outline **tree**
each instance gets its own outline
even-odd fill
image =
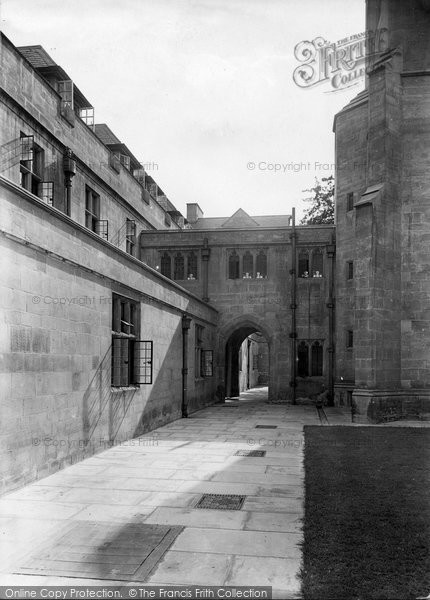
[[[305,192],[310,192],[312,195],[303,200],[312,204],[305,212],[300,224],[304,225],[317,224],[334,224],[334,178],[332,175],[324,178],[320,181],[315,177],[315,186],[310,189],[302,190]]]

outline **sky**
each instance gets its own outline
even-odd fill
[[[362,78],[354,85],[335,90],[329,81],[305,88],[297,86],[292,73],[301,65],[293,52],[298,43],[321,37],[332,43],[364,31],[365,0],[156,0],[0,0],[1,31],[17,46],[40,44],[69,75],[95,108],[95,123],[107,123],[116,135],[136,156],[178,209],[186,215],[186,203],[197,202],[206,216],[229,216],[241,207],[251,215],[290,214],[294,205],[299,217],[308,205],[303,200],[316,180],[333,174],[334,152],[333,116],[364,87]]]

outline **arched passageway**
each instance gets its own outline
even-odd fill
[[[241,393],[259,386],[269,386],[270,359],[269,344],[269,340],[254,326],[246,324],[238,327],[228,338],[225,347],[225,375],[226,397],[231,398],[239,397]]]

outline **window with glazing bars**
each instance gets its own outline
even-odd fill
[[[301,251],[298,256],[298,277],[309,277],[309,253],[306,251]]]
[[[46,203],[52,207],[54,203],[54,182],[40,182],[38,188],[38,196]]]
[[[20,165],[20,182],[22,187],[35,195],[39,196],[39,187],[43,177],[44,165],[44,150],[34,142],[34,136],[28,136],[21,133],[20,142],[21,142]]]
[[[147,384],[152,384],[153,346],[153,341],[139,340],[140,326],[139,304],[135,301],[113,294],[112,328],[112,350],[111,373],[111,383],[113,387],[127,387],[132,385]]]
[[[233,252],[229,254],[228,265],[228,275],[229,279],[238,279],[239,277],[239,257],[235,251],[233,251]]]
[[[322,277],[323,275],[323,254],[321,250],[317,249],[313,251],[312,256],[312,276],[315,277]]]
[[[243,257],[243,277],[248,278],[252,278],[253,276],[253,271],[254,259],[252,254],[248,251],[247,250]]]
[[[187,279],[198,279],[198,275],[197,256],[192,250],[188,255],[187,266]]]
[[[256,277],[259,278],[266,278],[267,276],[267,255],[262,251],[260,251],[257,256],[256,259]]]
[[[212,377],[213,375],[213,351],[211,350],[203,350],[202,353],[202,366],[201,373],[203,377]]]
[[[126,252],[135,257],[136,237],[136,221],[126,218]]]
[[[85,216],[85,226],[89,229],[93,231],[98,233],[97,228],[97,224],[99,220],[100,214],[100,196],[92,189],[88,186],[86,186],[86,193]]]
[[[174,258],[174,279],[177,280],[183,280],[185,271],[184,264],[184,258],[183,254],[179,253],[177,253]]]

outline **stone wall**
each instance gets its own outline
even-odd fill
[[[217,375],[221,384],[225,386],[224,366],[226,347],[229,337],[241,328],[248,327],[250,331],[245,336],[253,331],[260,331],[269,343],[269,400],[274,401],[292,401],[291,378],[291,271],[292,265],[290,227],[276,229],[200,230],[186,230],[173,232],[143,231],[140,240],[142,260],[154,268],[161,269],[161,256],[166,250],[173,256],[178,252],[188,253],[192,248],[199,258],[198,280],[179,280],[182,286],[200,297],[204,297],[202,248],[209,249],[207,294],[209,302],[219,313],[218,363],[219,367]],[[326,246],[331,243],[334,227],[326,226],[297,227],[298,249],[322,249],[324,264],[322,277],[297,278],[297,335],[299,340],[321,340],[324,347],[324,367],[323,376],[302,378],[298,383],[301,395],[318,392],[328,377],[328,277],[329,269]],[[248,250],[256,254],[262,249],[266,252],[268,270],[266,279],[249,278],[228,279],[228,256],[233,249],[242,254]]]
[[[35,135],[35,141],[45,150],[47,167],[46,178],[53,177],[55,182],[56,205],[60,210],[64,210],[64,180],[62,172],[62,156],[65,148],[70,148],[76,157],[78,174],[72,181],[73,197],[72,216],[80,223],[84,223],[84,211],[85,195],[84,182],[100,191],[102,198],[102,219],[112,219],[111,228],[113,233],[118,230],[125,220],[125,215],[118,216],[118,212],[115,208],[119,201],[135,219],[141,218],[141,228],[151,227],[165,230],[165,212],[155,200],[151,200],[149,205],[142,200],[142,187],[129,171],[121,165],[118,174],[110,165],[110,151],[97,137],[93,131],[80,118],[76,118],[73,126],[60,115],[60,97],[19,53],[4,35],[0,33],[0,89],[2,106],[0,113],[0,146],[3,150],[0,166],[0,174],[19,184],[19,157],[11,160],[14,148],[18,149],[20,134]],[[4,149],[12,151],[6,159]],[[177,228],[176,223],[172,222],[171,228]]]
[[[0,381],[2,433],[1,442],[1,491],[9,490],[46,475],[114,444],[127,440],[181,416],[182,390],[182,314],[190,315],[193,328],[196,323],[204,327],[204,347],[214,349],[214,335],[217,318],[216,311],[171,282],[53,208],[49,207],[21,188],[0,177],[1,266],[0,299],[3,325],[0,329]],[[120,389],[111,387],[112,293],[136,300],[140,305],[140,339],[153,341],[153,384]],[[189,412],[215,401],[216,380],[213,376],[197,383],[192,372],[188,376]],[[189,356],[194,357],[194,346],[189,343]]]

